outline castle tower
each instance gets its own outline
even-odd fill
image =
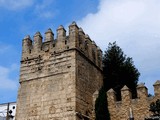
[[[57,30],[57,36],[55,40],[54,35],[51,29],[48,29],[46,33],[45,32],[44,43],[40,32],[37,32],[34,36],[34,41],[32,42],[31,38],[28,36],[23,39],[22,54],[20,73],[20,85],[18,93],[17,107],[16,116],[16,120],[78,120],[85,119],[90,120],[92,119],[93,101],[92,97],[93,93],[101,87],[102,83],[102,52],[92,40],[80,29],[74,21],[69,27],[69,36],[66,35],[66,30],[61,25]]]

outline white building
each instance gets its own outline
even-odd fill
[[[0,104],[0,120],[6,120],[7,112],[8,110],[8,114],[9,118],[8,120],[15,120],[16,104],[16,102],[9,102],[11,103],[6,103]]]

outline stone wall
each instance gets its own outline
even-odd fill
[[[56,56],[52,57],[46,61],[45,61],[43,57],[42,60],[38,64],[34,61],[36,60],[30,61],[30,65],[26,64],[22,65],[21,68],[21,75],[20,81],[21,83],[18,95],[17,108],[17,114],[16,119],[19,120],[26,120],[30,119],[43,120],[53,119],[55,118],[60,119],[65,116],[67,118],[72,120],[74,115],[73,111],[75,110],[75,76],[73,73],[75,70],[75,59],[73,59],[75,55],[72,51],[71,51],[66,53],[56,55]],[[33,69],[34,71],[31,70]]]
[[[143,85],[145,84],[140,84],[137,86],[137,90],[138,98],[136,99],[131,99],[131,95],[130,91],[127,86],[125,86],[121,89],[122,101],[116,101],[116,97],[115,93],[113,89],[110,89],[107,93],[108,104],[108,108],[110,113],[111,120],[128,120],[129,118],[129,116],[133,115],[134,119],[137,120],[144,120],[144,118],[150,116],[152,114],[149,110],[150,103],[154,102],[158,99],[160,99],[160,81],[158,81],[152,86],[154,86],[155,96],[149,97],[148,98],[148,93],[147,88]]]
[[[18,92],[17,107],[16,116],[16,120],[73,120],[88,119],[92,119],[93,105],[92,99],[92,95],[95,91],[101,87],[102,81],[102,52],[96,44],[84,33],[82,29],[77,26],[74,21],[69,27],[69,36],[66,35],[66,30],[61,25],[57,30],[57,35],[54,39],[54,34],[51,29],[46,30],[44,41],[42,36],[40,32],[36,32],[32,41],[29,35],[23,39],[22,50],[21,66],[20,71],[20,87]]]
[[[86,61],[86,59],[84,58],[82,53],[78,52],[76,54],[77,61],[76,62],[77,67],[76,68],[76,87],[76,110],[83,114],[81,115],[87,116],[91,119],[93,115],[92,113],[94,112],[93,105],[95,105],[91,103],[93,103],[93,97],[92,97],[94,92],[101,87],[102,83],[102,75],[101,70],[97,67],[90,61]]]

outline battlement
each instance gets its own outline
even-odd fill
[[[33,37],[33,41],[29,35],[28,35],[23,39],[22,50],[22,61],[26,60],[27,59],[32,58],[38,55],[47,54],[49,53],[53,55],[56,54],[66,51],[75,49],[82,53],[84,55],[97,66],[102,69],[102,52],[100,48],[96,45],[94,41],[92,41],[88,35],[84,33],[83,29],[78,27],[76,23],[74,22],[73,21],[71,25],[69,25],[69,35],[66,35],[66,31],[62,25],[59,26],[57,30],[57,34],[55,39],[54,36],[54,34],[50,28],[45,32],[44,42],[43,39],[43,38],[40,32],[36,32],[34,36]]]
[[[137,89],[137,99],[141,100],[142,99],[147,99],[148,97],[148,90],[146,86],[145,87],[144,83],[140,83],[142,84],[138,84]],[[120,102],[122,102],[127,99],[128,101],[132,99],[132,96],[129,88],[125,85],[121,90],[121,95],[122,101]],[[157,80],[153,86],[154,86],[154,97],[151,98],[157,97],[160,97],[160,80]],[[114,90],[112,89],[111,89],[107,92],[108,98],[108,99],[112,98],[112,101],[116,102],[116,94]]]
[[[128,112],[131,107],[134,114],[136,120],[141,120],[145,118],[145,117],[150,115],[151,114],[149,110],[150,103],[151,103],[157,100],[158,99],[160,99],[160,80],[157,80],[153,86],[154,86],[154,96],[148,97],[148,90],[146,86],[142,83],[137,86],[137,97],[136,99],[132,99],[131,96],[132,96],[130,91],[128,87],[126,86],[124,86],[121,90],[121,96],[122,100],[120,101],[116,101],[116,94],[114,90],[112,89],[111,89],[107,92],[108,108],[110,112],[111,118],[111,120],[115,120],[116,117],[116,120],[120,120],[124,119],[125,120],[129,118],[129,114]]]
[[[20,69],[20,77],[19,81],[20,85],[18,93],[16,117],[16,120],[51,120],[69,120],[88,119],[92,118],[92,95],[94,91],[100,88],[102,84],[103,80],[102,69],[102,52],[100,49],[81,28],[80,29],[74,21],[71,25],[69,25],[68,35],[66,35],[66,31],[62,25],[59,26],[56,33],[56,38],[54,34],[50,28],[45,33],[44,39],[40,32],[36,32],[32,39],[28,34],[23,40],[21,64]]]

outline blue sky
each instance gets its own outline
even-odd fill
[[[145,82],[149,90],[149,93],[153,93],[153,89],[152,85],[156,80],[160,79],[160,38],[160,0],[0,0],[0,49],[0,103],[12,101],[16,101],[17,96],[17,92],[19,84],[19,72],[21,52],[22,39],[28,34],[32,37],[39,30],[43,36],[45,31],[49,28],[53,30],[56,36],[56,32],[55,32],[59,25],[63,25],[68,31],[68,26],[72,21],[76,21],[78,25],[84,29],[85,33],[89,35],[97,44],[104,51],[107,47],[109,42],[117,41],[118,45],[122,48],[125,54],[130,57],[133,57],[134,63],[139,70],[141,74],[139,82]]]

